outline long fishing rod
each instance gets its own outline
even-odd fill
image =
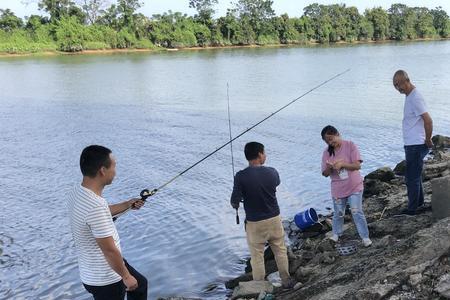
[[[228,114],[228,118],[229,132],[229,136],[231,142],[232,140],[231,123],[230,107],[229,90],[229,85],[227,82],[227,94]],[[233,145],[233,144],[234,143],[230,142],[231,162],[232,168],[232,172],[233,178],[234,180],[235,173],[234,164]],[[240,224],[239,214],[238,212],[238,208],[236,208],[236,224]]]
[[[152,190],[146,189],[142,190],[140,194],[141,200],[146,201],[147,198],[152,196],[162,189],[187,172],[216,153],[231,143],[256,127],[281,111],[307,95],[323,86],[333,80],[337,78],[350,71],[350,69],[346,69],[346,70],[333,76],[312,88],[298,97],[294,99],[288,103],[272,113],[253,125],[242,132],[210,153],[181,172],[176,175],[172,178],[157,188],[155,188]],[[115,218],[127,212],[130,208],[125,211],[115,216]]]

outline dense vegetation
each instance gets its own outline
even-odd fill
[[[246,45],[285,44],[352,42],[356,41],[411,40],[422,38],[450,38],[450,20],[448,14],[440,7],[433,9],[422,7],[411,7],[401,4],[393,4],[387,11],[379,7],[368,9],[362,14],[354,7],[348,7],[343,4],[324,5],[312,4],[304,8],[300,18],[290,17],[286,14],[276,16],[272,7],[273,0],[237,0],[232,3],[225,16],[213,18],[218,0],[187,0],[191,8],[196,8],[197,14],[193,16],[171,11],[149,17],[137,12],[142,5],[141,0],[119,0],[107,7],[108,0],[39,0],[38,5],[44,15],[31,15],[23,20],[8,9],[0,9],[0,52],[18,53],[23,52],[56,51],[76,52],[88,49],[165,48]]]

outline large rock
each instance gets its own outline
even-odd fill
[[[448,137],[440,135],[436,135],[432,137],[432,140],[435,148],[438,149],[450,148],[450,137]]]
[[[365,176],[365,179],[374,179],[379,180],[384,182],[388,182],[395,178],[395,174],[394,173],[390,167],[382,167],[384,168],[380,168],[372,172]]]
[[[450,174],[450,161],[441,161],[443,162],[433,163],[426,163],[424,166],[423,178],[425,181],[433,178],[442,177]]]
[[[447,299],[450,299],[450,274],[445,274],[445,275],[441,277],[437,285],[436,286],[435,291],[441,295],[443,297]]]
[[[266,281],[251,281],[247,282],[240,282],[238,287],[235,288],[232,295],[231,299],[237,299],[241,297],[246,297],[244,298],[253,297],[258,297],[258,296],[261,292],[272,293],[273,293],[274,288],[272,284],[270,282]]]
[[[397,164],[393,171],[394,171],[395,175],[402,176],[404,176],[406,172],[406,160],[404,160]]]
[[[285,300],[308,299],[312,300],[333,299],[383,299],[401,289],[406,282],[418,285],[409,287],[417,293],[424,293],[416,299],[430,299],[430,294],[433,290],[423,288],[423,281],[427,280],[428,276],[434,276],[437,270],[445,270],[441,265],[443,256],[448,255],[450,248],[450,218],[443,219],[434,224],[430,222],[431,214],[422,216],[390,218],[385,225],[378,228],[379,232],[373,236],[374,246],[367,248],[359,248],[357,253],[349,257],[340,257],[331,265],[324,264],[301,267],[296,271],[296,276],[305,278],[304,285],[300,290],[286,294],[275,294],[277,300]],[[397,240],[394,244],[389,243],[385,248],[377,247],[377,238],[383,230],[388,230],[391,235],[395,236]],[[442,280],[442,294],[447,290],[446,280]],[[303,272],[305,269],[314,270],[313,273]],[[423,275],[429,270],[431,275]],[[389,229],[395,225],[398,227]]]
[[[386,192],[390,189],[390,185],[388,183],[380,181],[381,180],[371,179],[367,179],[365,180],[364,181],[364,196],[366,197],[374,195],[378,195]]]

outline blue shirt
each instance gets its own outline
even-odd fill
[[[273,167],[257,166],[250,166],[245,169],[238,172],[235,176],[233,190],[230,203],[236,205],[243,199],[244,203],[244,207],[246,214],[246,219],[249,221],[259,221],[271,218],[279,215],[280,212],[276,196],[276,188],[280,183],[279,173]]]

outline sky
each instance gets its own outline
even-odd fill
[[[387,10],[393,3],[402,3],[412,7],[415,6],[424,6],[430,8],[434,8],[440,6],[450,15],[450,0],[425,0],[421,1],[413,0],[349,0],[317,0],[313,1],[293,0],[273,0],[273,7],[277,15],[285,13],[292,17],[300,17],[303,13],[303,8],[308,5],[313,3],[326,4],[324,5],[342,3],[348,6],[356,6],[362,14],[366,8],[371,8],[380,6]],[[195,14],[195,10],[189,8],[189,0],[141,0],[144,4],[140,12],[147,16],[163,13],[169,10],[182,12],[191,15]],[[0,0],[0,9],[10,8],[17,16],[21,17],[28,16],[32,14],[43,14],[38,10],[36,2],[39,0]],[[219,0],[216,17],[225,15],[227,8],[231,7],[231,2],[235,2],[235,0]],[[24,4],[24,2],[33,2],[30,4]],[[113,0],[108,0],[111,2],[116,2]]]

